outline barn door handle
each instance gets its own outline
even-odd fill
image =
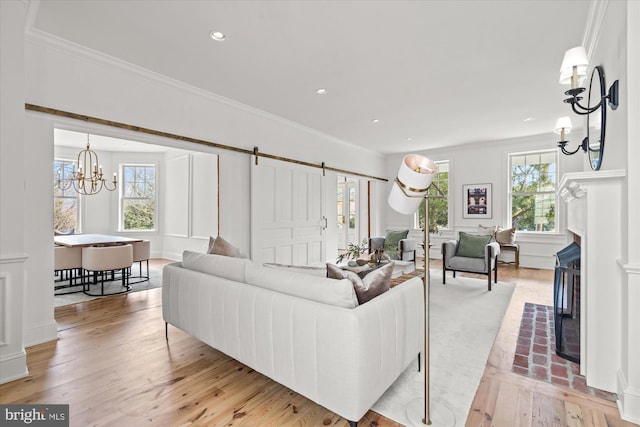
[[[323,230],[327,229],[328,225],[328,221],[326,217],[324,215],[322,218],[322,221],[324,221],[324,225],[321,226],[322,230]]]

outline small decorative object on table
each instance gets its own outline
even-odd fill
[[[349,243],[347,250],[339,254],[337,258],[337,263],[341,263],[345,259],[349,260],[350,259],[356,260],[357,265],[357,260],[360,256],[362,254],[367,250],[368,246],[367,240],[364,238],[360,244]]]
[[[376,248],[370,257],[370,264],[373,266],[379,266],[383,263],[390,261],[390,259],[388,255],[384,254],[384,248]]]

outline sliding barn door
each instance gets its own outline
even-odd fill
[[[268,263],[277,263],[291,265],[311,265],[324,263],[326,258],[326,247],[324,233],[327,224],[323,206],[323,179],[322,170],[281,161],[259,158],[259,164],[255,166],[255,157],[252,157],[251,191],[252,195],[252,228],[251,232],[252,240],[251,250],[252,260],[258,264]]]

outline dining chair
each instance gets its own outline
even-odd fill
[[[77,282],[82,279],[82,248],[78,247],[74,247],[54,246],[54,273],[61,278],[55,281],[59,283],[66,281],[68,279],[69,283],[64,285],[54,285],[54,294],[61,295],[82,291],[80,290],[61,292],[56,292],[61,289],[67,289],[82,285],[82,283]]]
[[[149,279],[149,269],[150,247],[150,240],[144,240],[144,241],[132,243],[133,249],[133,262],[139,264],[139,276],[132,276],[129,278],[135,278],[140,279],[134,282],[130,282],[130,284],[138,283],[150,280]],[[146,274],[144,277],[142,274],[142,263],[144,260],[146,263]]]
[[[82,248],[82,268],[93,273],[93,283],[91,283],[86,275],[83,276],[83,291],[86,295],[95,296],[103,296],[127,292],[131,290],[129,282],[129,270],[133,262],[133,248],[131,244],[126,245],[106,246],[94,246]],[[123,289],[118,291],[111,291],[105,295],[105,281],[110,282],[114,280],[107,280],[107,273],[121,270],[121,280]],[[98,278],[100,278],[101,290],[99,294],[90,292],[91,284],[98,284]]]

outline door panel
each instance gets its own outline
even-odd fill
[[[323,219],[323,171],[290,163],[269,159],[260,158],[258,165],[252,164],[252,258],[258,264],[269,262],[297,265],[310,265],[324,263],[326,254],[326,246],[324,242],[323,227],[326,223]],[[251,159],[255,163],[255,156]]]

